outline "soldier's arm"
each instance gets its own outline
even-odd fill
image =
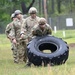
[[[27,38],[27,34],[26,23],[26,19],[25,19],[22,24],[21,29],[20,36],[21,34],[20,39],[26,39]]]
[[[50,34],[52,34],[52,29],[50,25],[48,24],[47,23],[48,30],[48,34],[52,35]]]
[[[35,36],[37,35],[36,30],[37,32],[37,26],[39,25],[35,25],[32,29],[32,35]]]
[[[11,39],[11,40],[16,39],[15,36],[16,36],[15,31],[15,25],[14,27],[15,22],[13,22],[12,25],[11,30],[9,36]]]
[[[52,33],[52,29],[49,29],[48,33],[51,35]]]
[[[6,26],[5,33],[8,39],[8,36],[10,31],[9,26],[9,24]]]
[[[12,29],[9,34],[8,37],[10,40],[11,42],[14,38],[15,40],[15,35],[13,31],[13,29]]]
[[[12,33],[11,34],[12,28],[12,22],[6,26],[5,33],[8,39],[11,41],[11,37],[12,39],[11,35]]]
[[[14,36],[16,36],[14,23],[13,23],[11,31],[9,35],[10,39],[10,41],[14,43],[15,44],[17,44],[16,37]]]
[[[21,27],[21,33],[19,34],[25,34],[27,30],[26,29],[26,20],[24,20]]]
[[[36,36],[36,31],[32,31],[32,35],[35,36]]]
[[[10,40],[10,34],[12,30],[12,22],[6,26],[6,28],[5,33],[8,39]]]

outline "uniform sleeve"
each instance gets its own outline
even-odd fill
[[[6,26],[5,35],[6,33],[7,38],[10,38],[9,35],[11,33],[12,27],[12,22]]]
[[[5,32],[6,36],[8,37],[10,29],[9,27],[9,23],[6,27]]]
[[[37,26],[39,25],[35,25],[32,29],[32,35],[35,36],[37,35],[36,30],[37,30]]]
[[[10,32],[9,36],[11,39],[15,39],[15,34],[16,36],[15,31],[15,27],[14,26],[15,22],[12,23],[12,28]]]
[[[25,19],[22,24],[21,31],[20,35],[21,34],[26,34],[26,30],[27,32],[26,27],[26,19]]]
[[[50,25],[48,24],[47,23],[48,30],[48,34],[52,35],[50,34],[52,34],[52,29]]]
[[[34,36],[36,36],[36,31],[34,29],[32,32],[33,37]]]
[[[48,33],[51,35],[52,33],[52,28],[51,30],[50,28]]]

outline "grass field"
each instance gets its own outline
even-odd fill
[[[56,66],[50,67],[52,66],[45,67],[41,66],[43,67],[38,67],[32,66],[31,68],[27,68],[23,67],[26,65],[24,63],[16,64],[13,62],[12,50],[11,52],[10,48],[11,48],[9,40],[8,40],[4,34],[0,34],[0,75],[75,75],[74,71],[75,73],[75,47],[72,48],[71,46],[69,53],[69,57],[66,63],[62,65],[58,66]],[[53,35],[60,38],[63,38],[63,40],[67,41],[68,45],[70,43],[75,43],[75,30],[67,30],[66,33],[66,37],[64,38],[62,34],[62,31],[59,31],[55,34],[53,31]]]

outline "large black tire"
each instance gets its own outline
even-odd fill
[[[57,65],[64,64],[68,58],[69,52],[69,48],[66,42],[63,41],[63,40],[53,36],[45,36],[43,37],[36,37],[30,41],[27,47],[27,52],[28,50],[27,54],[28,52],[28,58],[30,62],[37,66],[43,65],[41,64],[44,63],[44,65],[50,64],[51,65]],[[45,53],[42,51],[47,49],[47,50],[51,50],[51,53]]]

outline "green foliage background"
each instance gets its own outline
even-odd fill
[[[14,9],[18,9],[22,10],[21,6],[21,2],[23,1],[26,5],[26,7],[28,7],[32,1],[32,0],[0,0],[0,33],[3,33],[7,24],[11,21],[10,16],[14,11]],[[75,10],[75,0],[47,0],[47,11],[48,17],[52,17],[66,14],[73,13],[75,12],[74,8]],[[34,5],[32,5],[38,9],[38,16],[44,16],[43,2],[45,0],[35,0]],[[59,4],[60,2],[60,6]],[[60,9],[60,13],[59,11]]]

